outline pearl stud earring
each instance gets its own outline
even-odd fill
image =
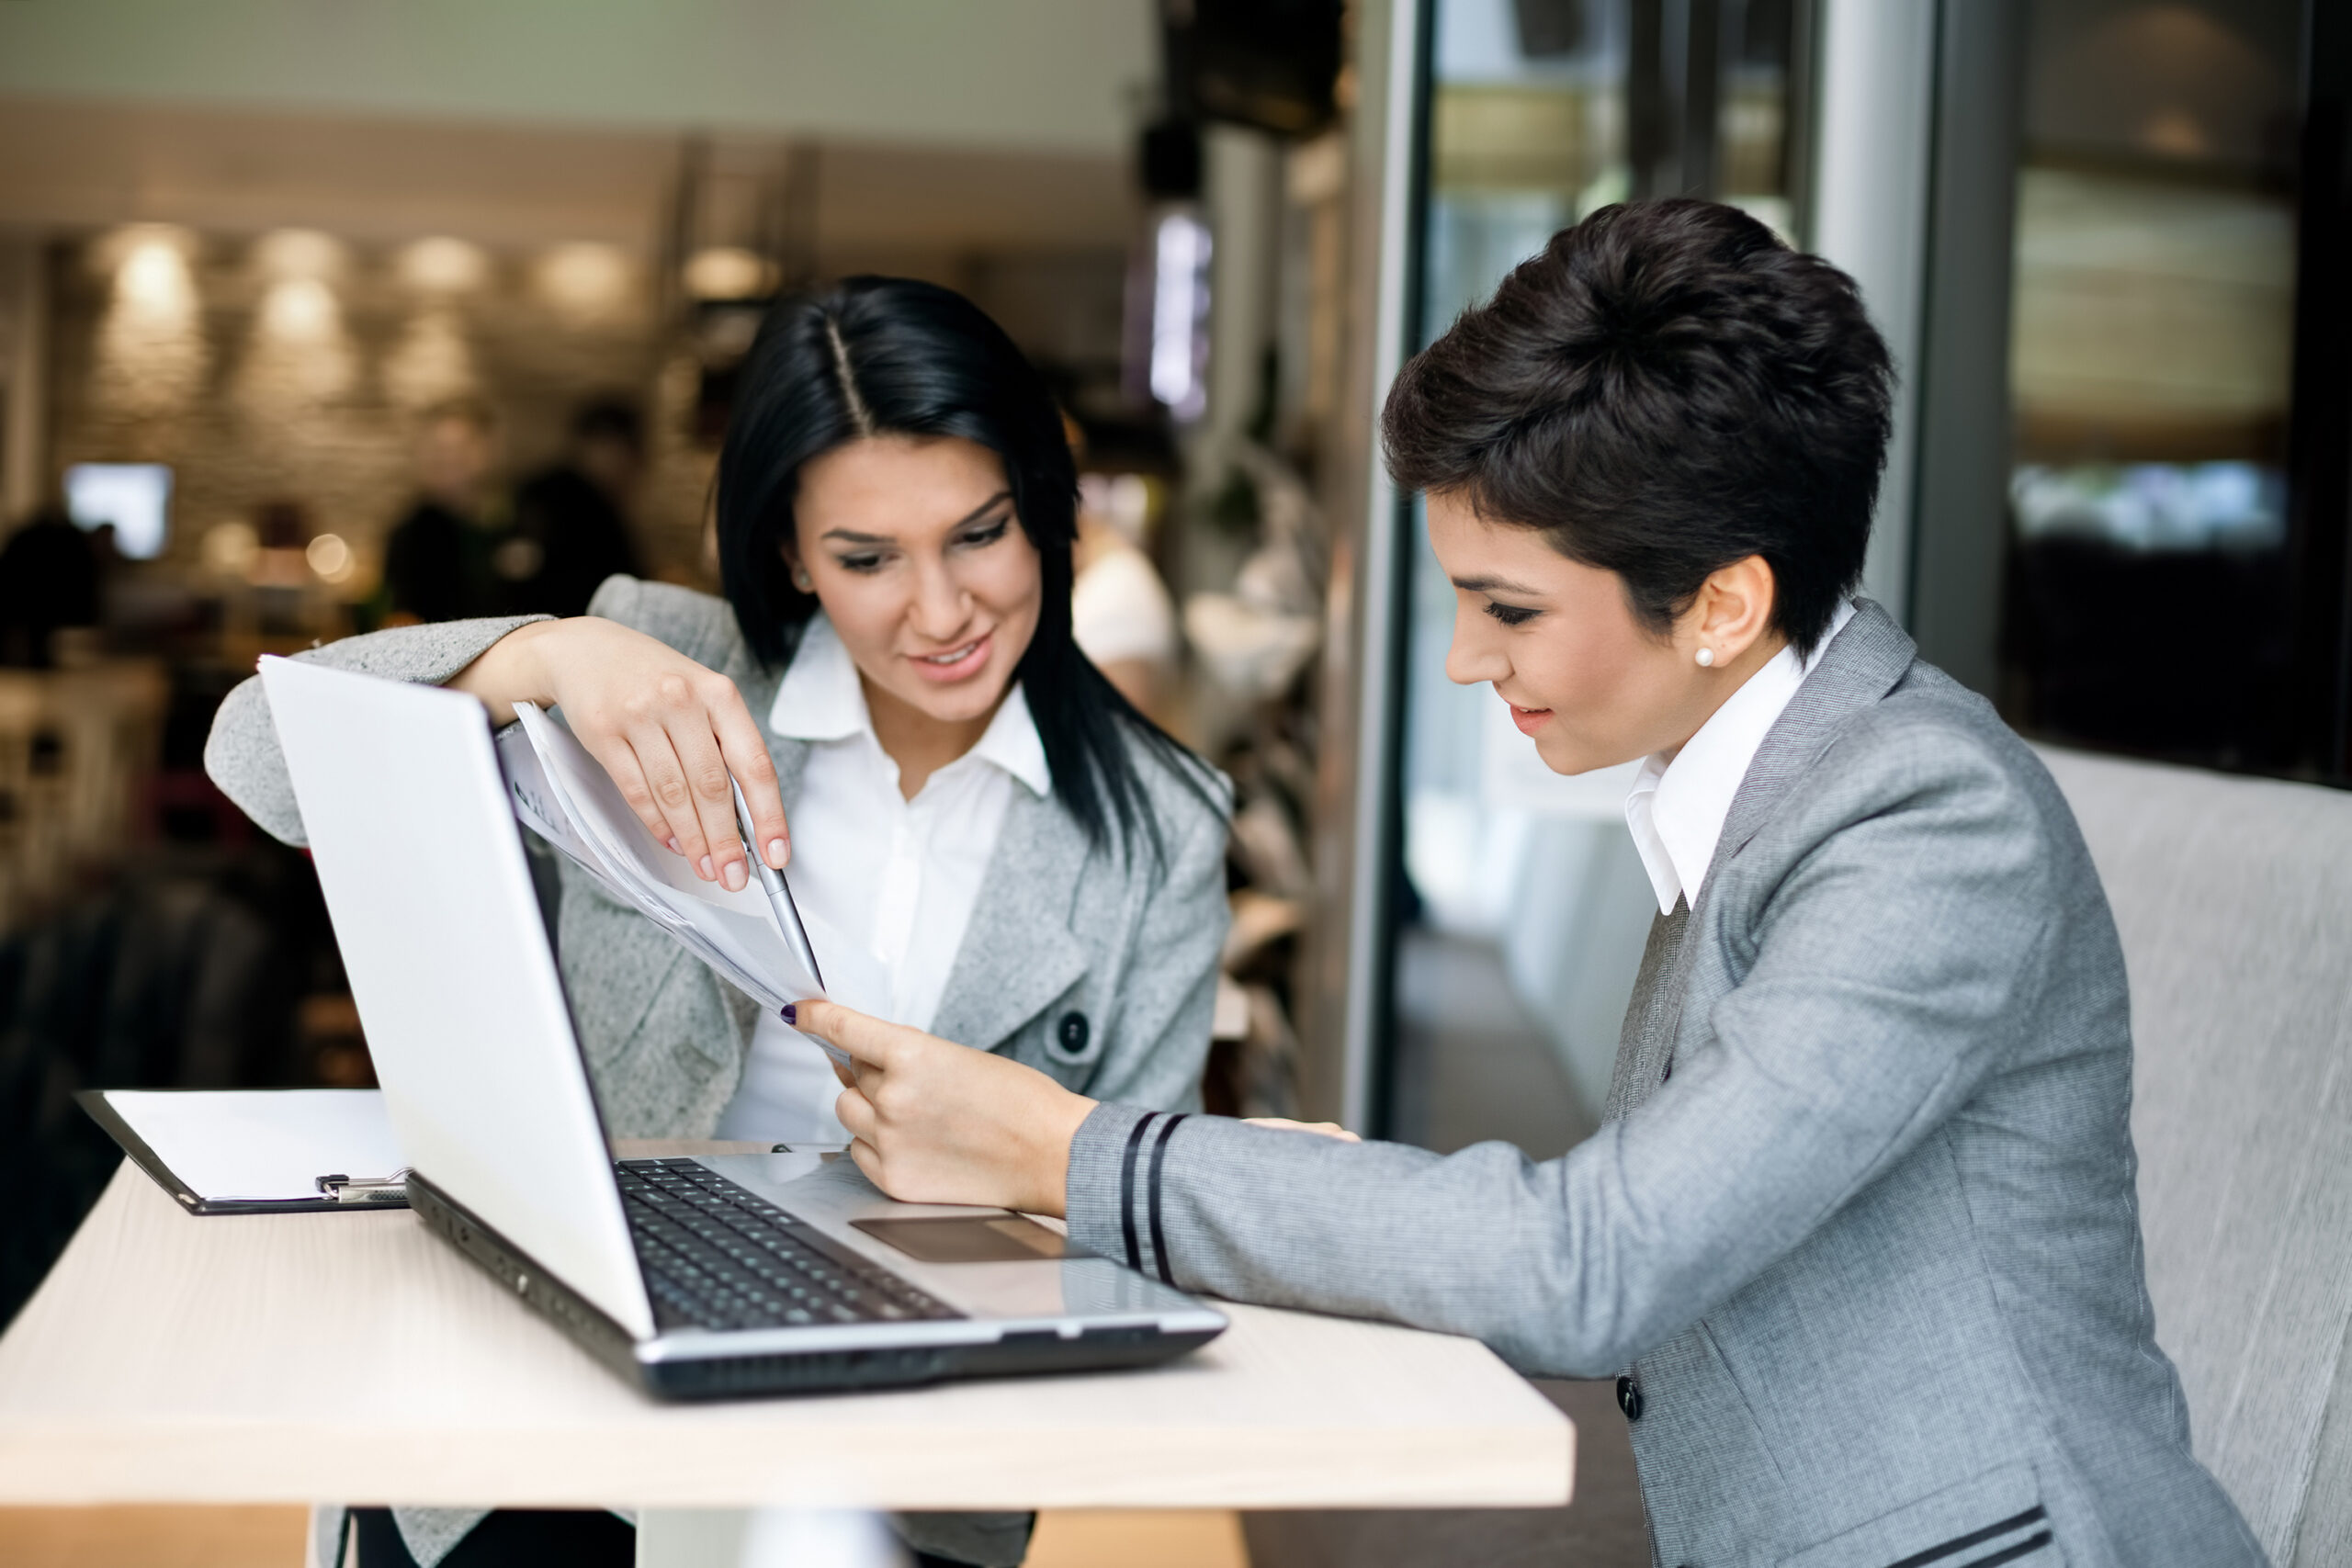
[[[813,581],[805,570],[796,569],[792,578],[795,587],[804,593],[813,592]]]
[[[1695,657],[1696,662],[1702,667],[1713,667],[1715,657],[1713,649],[1702,647],[1697,650]]]

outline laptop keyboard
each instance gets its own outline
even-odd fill
[[[729,1329],[949,1319],[962,1315],[888,1271],[822,1238],[755,1194],[689,1159],[641,1159],[618,1162],[616,1172],[631,1229],[661,1326]]]

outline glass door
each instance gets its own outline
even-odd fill
[[[2296,328],[2303,0],[2034,0],[2028,12],[2023,155],[2018,173],[2011,359],[2014,446],[2002,700],[2012,723],[2051,739],[2223,766],[2281,772],[2298,762],[2290,468]]]
[[[1400,525],[1408,530],[1399,787],[1402,860],[1380,1078],[1386,1134],[1442,1150],[1502,1137],[1540,1157],[1560,1152],[1592,1131],[1604,1100],[1622,1020],[1655,903],[1620,809],[1631,768],[1569,780],[1546,772],[1489,689],[1454,687],[1443,674],[1454,595],[1435,567],[1418,507]],[[1418,349],[1566,224],[1634,193],[1723,194],[1786,233],[1801,222],[1792,107],[1802,10],[1781,0],[1430,0],[1424,200],[1419,219]]]

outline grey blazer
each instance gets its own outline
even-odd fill
[[[2102,889],[2065,803],[2041,764],[1984,702],[1925,663],[1882,609],[1864,604],[1768,735],[1741,787],[1696,903],[1655,925],[1623,1033],[1606,1124],[1590,1141],[1544,1165],[1494,1143],[1447,1156],[1107,1104],[1091,1113],[1073,1146],[1068,1190],[1071,1232],[1083,1242],[1195,1290],[1397,1320],[1480,1337],[1528,1372],[1622,1378],[1658,1563],[1847,1568],[1895,1564],[2218,1568],[2263,1561],[2230,1499],[2193,1458],[2178,1378],[2156,1346],[2143,1275],[2129,1122],[2132,1042],[2123,963]]]
[[[1081,1092],[1160,1109],[1195,1109],[1208,1043],[1217,958],[1228,921],[1224,876],[1227,821],[1139,748],[1134,753],[1167,845],[1164,874],[1140,842],[1132,859],[1094,849],[1059,800],[1017,789],[939,1007],[936,1033],[1019,1059]],[[557,935],[562,972],[606,1122],[615,1136],[707,1137],[736,1086],[757,1007],[664,933],[565,863]],[[725,602],[690,590],[616,576],[598,591],[590,612],[641,630],[736,682],[767,741],[789,810],[809,750],[807,742],[779,739],[765,725],[783,671],[763,669],[751,656]],[[303,842],[301,825],[260,682],[252,678],[232,691],[216,718],[205,758],[210,776],[262,827],[290,844]],[[447,682],[522,620],[479,620],[390,630],[328,644],[299,658],[421,683]]]

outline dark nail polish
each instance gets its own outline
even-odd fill
[[[788,1003],[783,1006],[781,1012],[782,1019],[789,1026],[797,1026],[797,1005]]]

